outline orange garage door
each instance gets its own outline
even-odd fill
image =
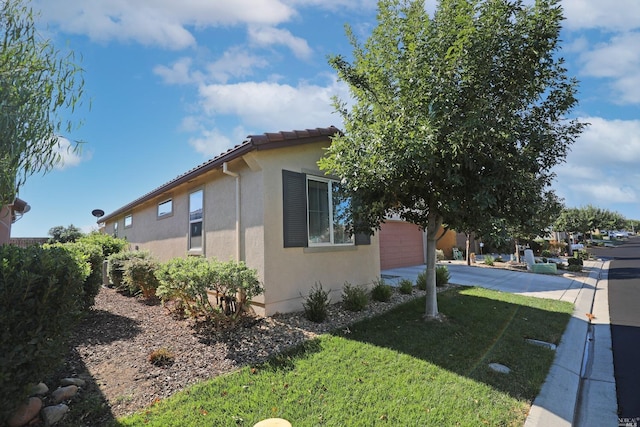
[[[389,221],[381,225],[381,229],[379,233],[380,255],[381,270],[393,268],[424,264],[424,255],[423,234],[417,225],[404,222],[393,222]]]

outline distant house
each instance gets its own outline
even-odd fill
[[[99,219],[105,232],[129,240],[132,249],[148,250],[160,261],[189,255],[211,257],[224,261],[231,259],[245,261],[249,267],[256,269],[264,285],[265,293],[253,302],[256,313],[264,315],[301,310],[303,298],[317,281],[324,289],[333,291],[333,301],[338,301],[345,281],[358,286],[369,284],[380,275],[380,256],[377,236],[349,235],[344,232],[343,212],[348,202],[339,198],[335,191],[340,181],[319,171],[317,162],[331,142],[331,137],[340,131],[334,127],[249,136],[244,142]]]

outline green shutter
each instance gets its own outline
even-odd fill
[[[307,224],[306,176],[306,174],[284,170],[282,171],[283,189],[283,229],[284,247],[308,247]]]

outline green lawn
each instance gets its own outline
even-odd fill
[[[424,298],[416,299],[381,316],[358,323],[344,330],[322,336],[263,365],[251,367],[199,384],[134,415],[118,420],[121,426],[251,426],[264,418],[279,417],[287,419],[295,426],[522,426],[531,403],[540,390],[554,356],[554,351],[526,343],[525,338],[533,338],[558,344],[573,309],[572,304],[495,292],[479,288],[458,288],[439,294],[439,309],[448,319],[442,323],[424,322]],[[487,365],[492,362],[502,363],[513,369],[509,375],[492,372]]]

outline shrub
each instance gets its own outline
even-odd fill
[[[496,262],[504,262],[503,258],[501,256],[497,256],[494,260]]]
[[[124,274],[127,262],[133,259],[146,259],[150,257],[150,253],[147,251],[126,251],[122,252],[118,252],[113,254],[108,257],[108,276],[112,284],[119,290],[128,291],[132,294],[138,293],[136,290],[131,291],[124,282]]]
[[[194,317],[204,316],[209,317],[217,310],[210,303],[207,293],[207,288],[212,283],[217,282],[217,273],[207,259],[199,257],[189,257],[185,258],[175,258],[159,266],[156,275],[160,283],[156,290],[156,294],[164,304],[170,301],[176,302],[174,308],[179,314]]]
[[[484,264],[486,265],[493,266],[495,261],[494,257],[490,255],[486,255],[484,258]]]
[[[447,284],[449,282],[450,274],[447,267],[445,266],[437,266],[436,269],[436,286],[443,286]]]
[[[328,308],[330,303],[329,292],[322,289],[321,283],[317,282],[311,290],[308,296],[304,299],[303,304],[305,318],[316,323],[320,323],[324,321],[328,315]]]
[[[390,300],[393,292],[392,287],[388,285],[383,281],[385,280],[381,278],[374,281],[374,286],[371,291],[371,296],[373,300],[381,302],[386,302]]]
[[[568,266],[576,265],[578,266],[582,266],[583,264],[583,260],[580,258],[568,258],[567,261]]]
[[[0,347],[0,388],[2,395],[0,402],[0,425],[29,394],[29,384],[36,384],[56,369],[68,351],[68,336],[81,317],[83,292],[82,285],[89,273],[88,265],[68,250],[57,246],[49,247],[32,246],[27,248],[21,248],[11,245],[2,245],[0,249],[0,322],[3,331]]]
[[[145,298],[149,298],[154,296],[159,283],[155,275],[159,265],[157,261],[151,258],[132,258],[125,263],[122,281],[127,288],[130,294],[135,294],[141,291]]]
[[[342,303],[343,301],[344,308],[350,311],[360,311],[364,309],[368,304],[369,300],[366,290],[362,287],[354,286],[347,282],[346,281],[343,290]]]
[[[100,246],[102,249],[103,255],[106,260],[110,255],[124,251],[128,244],[126,240],[114,237],[111,235],[98,232],[93,232],[82,237],[78,241],[80,242],[94,244]]]
[[[190,317],[204,317],[209,320],[216,320],[221,315],[230,315],[235,318],[243,312],[244,305],[254,297],[262,293],[263,289],[258,279],[256,270],[248,268],[244,262],[220,262],[214,259],[209,260],[198,257],[175,258],[160,266],[156,274],[159,284],[156,293],[164,303],[172,300],[176,303],[175,310]],[[212,291],[215,295],[217,306],[213,306],[209,298],[208,291]]]
[[[399,283],[399,292],[403,294],[411,294],[413,291],[413,282],[407,279],[401,279]]]
[[[161,367],[170,365],[174,362],[175,356],[169,349],[163,347],[163,348],[158,349],[151,352],[148,357],[148,361],[154,365]]]
[[[416,287],[421,290],[423,290],[423,291],[427,289],[427,275],[426,270],[419,273],[416,280]]]
[[[570,264],[567,266],[567,270],[573,272],[581,272],[582,270],[582,266],[577,264]]]

